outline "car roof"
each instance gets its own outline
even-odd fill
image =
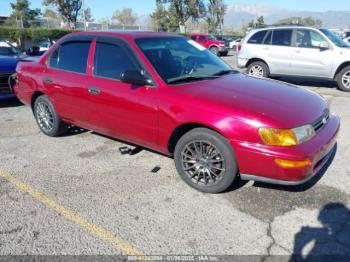
[[[312,27],[308,26],[296,25],[285,25],[281,26],[269,26],[261,28],[251,30],[254,31],[270,30],[281,29],[305,29],[318,30],[321,28]]]

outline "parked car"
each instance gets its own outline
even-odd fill
[[[247,74],[258,77],[281,76],[279,75],[310,77],[322,78],[337,81],[339,88],[344,91],[350,92],[350,50],[349,45],[336,35],[327,29],[316,29],[311,27],[293,26],[285,26],[281,27],[275,27],[253,30],[246,36],[242,42],[240,50],[237,57],[238,59],[237,63],[240,68],[247,68]]]
[[[230,49],[234,51],[238,51],[238,46],[240,45],[241,41],[241,39],[237,39],[230,41],[229,46]]]
[[[39,127],[43,133],[49,136],[58,136],[66,131],[68,125],[74,125],[88,129],[172,156],[179,175],[189,185],[201,191],[215,193],[225,191],[237,178],[283,184],[294,185],[306,182],[323,168],[334,151],[340,123],[339,118],[329,112],[327,102],[314,92],[272,80],[258,79],[234,71],[223,61],[196,42],[180,36],[163,33],[141,32],[84,32],[67,35],[57,43],[36,62],[19,63],[17,67],[18,83],[15,87],[15,92],[21,101],[31,107]]]
[[[344,39],[345,42],[349,44],[350,44],[350,37],[348,37]]]
[[[48,50],[55,42],[48,38],[47,40],[40,43],[38,47],[39,47],[39,51],[42,52],[44,52]]]
[[[0,41],[0,98],[8,97],[13,96],[12,88],[15,83],[15,76],[14,76],[19,58],[21,54],[20,50],[15,47],[10,43],[6,41]]]
[[[194,41],[195,41],[203,46],[216,55],[220,56],[221,55],[226,57],[229,51],[229,43],[221,40],[218,40],[215,36],[206,34],[192,34],[188,37]]]

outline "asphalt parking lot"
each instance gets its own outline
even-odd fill
[[[350,138],[350,94],[339,91],[332,82],[282,78],[281,80],[302,86],[323,95],[330,103],[331,111],[340,116],[342,125],[338,140],[337,151],[328,170],[324,169],[315,180],[306,185],[295,187],[272,186],[259,183],[240,183],[226,193],[215,195],[200,193],[187,186],[177,174],[172,159],[143,149],[133,155],[123,155],[117,150],[125,144],[85,130],[74,129],[64,137],[50,138],[43,135],[37,127],[29,107],[23,106],[15,100],[0,100],[0,255],[106,255],[129,254],[165,255],[256,255],[256,261],[268,261],[270,255],[282,255],[277,258],[287,261],[293,252],[301,252],[305,254],[350,255]],[[234,55],[223,58],[234,67]],[[159,171],[153,173],[155,167],[160,167]]]

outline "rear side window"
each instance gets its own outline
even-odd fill
[[[195,41],[196,41],[196,36],[191,36],[191,39]]]
[[[96,45],[95,55],[94,62],[94,75],[97,76],[118,80],[122,79],[121,78],[121,74],[125,71],[134,70],[140,70],[140,67],[130,52],[129,52],[123,48],[116,44],[98,42]]]
[[[249,44],[262,44],[263,41],[267,32],[267,30],[263,30],[263,31],[256,32],[248,41]]]
[[[268,33],[266,35],[264,41],[263,39],[263,44],[268,45],[270,45],[272,40],[272,31],[268,31]]]
[[[51,68],[54,68],[73,72],[80,73],[86,73],[87,62],[89,51],[90,46],[90,42],[70,42],[62,44],[59,48],[58,47],[55,51],[51,56],[49,64]]]
[[[292,32],[294,32],[290,29],[282,29],[280,30],[274,30],[273,33],[272,41],[272,45],[285,46],[291,46],[292,38]]]

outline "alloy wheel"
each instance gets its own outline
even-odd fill
[[[344,86],[345,87],[350,89],[350,71],[346,72],[345,72],[342,77],[342,82]]]
[[[264,76],[264,69],[259,65],[254,65],[254,66],[250,68],[249,73],[249,75],[256,77],[261,78]]]
[[[54,118],[52,110],[46,103],[40,102],[37,105],[36,110],[36,114],[38,122],[40,126],[44,131],[48,133],[49,132],[53,129],[54,125]]]
[[[205,141],[192,141],[186,145],[181,153],[181,157],[182,167],[184,171],[191,180],[195,183],[202,186],[210,186],[215,184],[223,178],[225,173],[225,160],[222,154],[214,145],[209,142]]]

